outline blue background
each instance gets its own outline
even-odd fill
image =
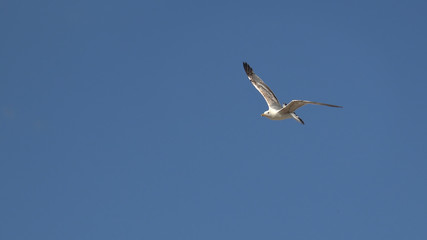
[[[7,239],[384,239],[427,239],[427,149],[426,107],[427,71],[427,3],[423,1],[97,1],[7,1],[0,2],[0,239]],[[246,77],[242,65],[245,60],[273,90],[281,102],[303,99],[341,105],[343,109],[307,105],[296,112],[307,124],[303,126],[294,120],[272,121],[260,116],[268,107]]]

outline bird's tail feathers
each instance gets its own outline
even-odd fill
[[[304,121],[296,114],[294,113],[290,113],[293,118],[297,121],[304,125]]]

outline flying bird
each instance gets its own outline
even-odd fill
[[[264,98],[268,105],[269,109],[260,116],[266,117],[272,120],[282,120],[292,118],[304,125],[304,121],[294,112],[299,108],[307,104],[322,105],[331,107],[342,108],[342,106],[333,105],[329,104],[310,101],[304,100],[293,100],[288,104],[284,103],[282,106],[273,92],[264,82],[261,78],[254,73],[252,69],[247,62],[243,62],[243,66],[246,73],[249,79],[254,86],[261,94]]]

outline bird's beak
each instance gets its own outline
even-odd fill
[[[260,115],[264,117],[266,115],[264,113]]]

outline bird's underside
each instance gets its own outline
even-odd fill
[[[269,107],[269,110],[265,111],[261,116],[267,117],[272,120],[282,120],[290,118],[293,118],[304,125],[303,121],[294,111],[307,104],[320,105],[339,108],[343,108],[340,106],[323,103],[304,100],[293,100],[288,104],[284,104],[282,106],[273,92],[263,81],[263,80],[254,73],[252,68],[245,62],[243,62],[243,66],[246,73],[249,79],[254,86],[261,94],[263,96]]]

